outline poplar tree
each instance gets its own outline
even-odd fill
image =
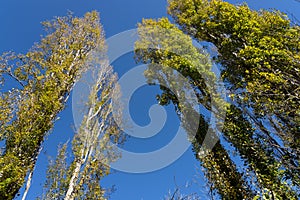
[[[72,151],[68,153],[67,149],[68,143],[64,144],[59,150],[56,160],[50,164],[47,173],[47,179],[44,188],[44,192],[40,199],[63,199],[67,200],[80,199],[106,199],[106,190],[99,184],[103,176],[109,174],[110,170],[109,164],[117,159],[119,155],[115,148],[114,144],[119,142],[121,138],[120,130],[116,122],[121,119],[121,112],[114,109],[115,113],[112,115],[113,110],[112,99],[114,94],[114,103],[115,105],[119,94],[119,88],[116,82],[117,78],[108,62],[102,61],[97,70],[98,77],[96,77],[95,84],[91,86],[90,93],[86,107],[87,111],[83,118],[80,128],[75,134],[72,143]]]
[[[226,119],[222,133],[222,137],[233,147],[241,160],[238,164],[232,160],[233,155],[225,146],[217,144],[209,155],[205,156],[198,152],[202,143],[198,133],[206,127],[209,121],[203,122],[193,142],[195,154],[205,169],[207,178],[212,184],[212,188],[223,199],[257,199],[261,198],[274,199],[297,199],[300,191],[299,186],[299,158],[300,154],[299,149],[300,124],[299,119],[299,70],[300,29],[298,25],[292,24],[285,14],[275,10],[269,11],[265,10],[253,11],[245,4],[237,6],[218,0],[209,1],[205,0],[169,0],[168,12],[182,31],[200,42],[205,41],[216,48],[217,54],[212,59],[220,65],[221,75],[227,88],[230,92],[230,105],[227,109]],[[190,79],[196,91],[205,91],[206,86],[202,84],[204,70],[199,74],[194,67],[203,63],[203,56],[198,55],[199,61],[192,56],[183,56],[172,53],[172,47],[179,48],[184,52],[187,48],[187,39],[167,42],[159,40],[153,40],[143,41],[145,33],[140,32],[141,39],[136,47],[136,53],[138,60],[147,63],[158,63],[172,67]],[[145,21],[139,26],[160,26],[164,28],[178,28],[165,19],[155,21],[151,20]],[[163,92],[162,97],[164,103],[177,103],[174,94],[170,93],[167,88],[162,88]],[[149,43],[156,43],[154,47],[166,45],[163,49],[149,48]],[[203,95],[199,95],[199,103],[205,107],[208,101],[203,101]],[[237,174],[239,178],[232,182],[233,174]],[[226,168],[230,168],[235,173],[230,173]],[[204,52],[200,48],[199,52]]]
[[[104,40],[102,28],[100,24],[98,12],[90,12],[81,18],[75,17],[70,14],[65,17],[58,17],[53,20],[42,23],[48,34],[40,40],[41,41],[33,46],[26,54],[4,53],[0,58],[0,75],[2,87],[0,97],[0,139],[5,143],[0,156],[0,199],[13,199],[24,183],[26,176],[31,177],[36,161],[38,155],[45,137],[52,128],[58,114],[64,107],[70,93],[75,83],[86,69],[84,64],[90,52],[97,47],[104,44]],[[14,88],[7,90],[6,84],[14,79],[18,85]]]

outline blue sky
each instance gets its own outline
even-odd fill
[[[44,34],[40,22],[51,19],[55,16],[62,16],[66,14],[68,10],[72,11],[76,15],[81,16],[85,13],[92,10],[96,10],[100,12],[101,22],[104,28],[107,38],[126,30],[136,28],[136,24],[144,18],[157,18],[166,16],[166,1],[158,0],[90,0],[86,1],[72,0],[29,0],[25,1],[13,0],[9,0],[0,2],[0,22],[1,26],[0,39],[0,53],[11,50],[21,53],[25,53],[32,45],[40,39],[40,35]],[[111,199],[114,200],[129,199],[134,200],[146,200],[161,199],[167,193],[169,189],[173,190],[177,185],[183,188],[187,182],[191,183],[195,180],[198,182],[183,191],[190,192],[196,192],[205,199],[207,191],[205,187],[205,181],[201,173],[199,162],[194,159],[193,153],[190,148],[184,155],[171,165],[163,169],[153,172],[141,174],[133,174],[115,171],[110,175],[104,178],[103,184],[108,187],[115,184],[117,190],[112,194]],[[39,157],[33,179],[32,186],[27,199],[32,200],[41,193],[44,182],[45,171],[47,164],[47,157],[56,155],[57,147],[58,143],[63,143],[72,137],[73,129],[73,121],[70,101],[65,110],[59,114],[61,119],[56,122],[54,129],[45,142],[44,149]],[[167,143],[177,131],[179,124],[178,118],[174,112],[174,109],[172,105],[165,107],[168,115],[167,121],[165,126],[160,133],[149,139],[131,139],[126,143],[125,148],[138,152],[142,152],[156,149]],[[147,125],[150,121],[148,114],[148,110],[150,106],[157,103],[155,96],[159,92],[158,87],[152,86],[145,86],[136,91],[131,100],[131,114],[136,123],[140,125]],[[288,13],[292,13],[300,19],[300,3],[292,0],[266,0],[262,1],[256,0],[250,0],[246,2],[254,9],[267,8],[276,8]],[[120,76],[136,65],[132,58],[132,54],[126,54],[113,63],[114,69],[118,72]],[[243,1],[237,1],[231,0],[230,3],[238,3]]]

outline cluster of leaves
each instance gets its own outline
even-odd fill
[[[208,54],[193,46],[191,38],[186,35],[165,18],[156,21],[151,19],[145,20],[139,26],[139,33],[140,39],[136,42],[135,49],[137,60],[150,64],[147,71],[145,71],[145,75],[150,83],[157,83],[161,85],[162,94],[157,98],[162,106],[172,102],[175,106],[177,112],[181,119],[182,124],[190,137],[197,157],[201,158],[204,166],[207,170],[209,179],[222,191],[227,194],[229,198],[237,197],[242,198],[245,196],[250,195],[248,190],[244,186],[241,174],[237,171],[236,167],[230,158],[225,148],[221,145],[220,141],[216,141],[211,152],[202,154],[198,153],[204,140],[212,142],[218,139],[217,132],[209,126],[209,120],[205,119],[204,113],[200,113],[196,110],[187,108],[184,100],[189,97],[178,99],[178,95],[174,94],[170,89],[175,84],[179,87],[187,88],[186,84],[190,85],[197,96],[197,104],[201,104],[206,111],[211,111],[212,105],[216,111],[220,107],[228,105],[224,101],[218,100],[217,93],[213,91],[215,85],[210,83],[218,80],[211,70],[212,65]],[[187,78],[189,82],[178,82],[178,78],[171,78],[171,80],[176,80],[177,83],[169,82],[168,78],[171,73],[177,74],[178,71]],[[222,117],[222,114],[215,111],[216,116]],[[211,134],[209,139],[206,137],[209,130]],[[174,68],[176,71],[170,72],[170,67]],[[212,104],[212,99],[218,103]],[[158,45],[160,49],[155,49]],[[154,66],[158,64],[160,68]]]
[[[144,20],[139,26],[140,40],[136,43],[135,54],[137,61],[148,63],[149,67],[145,74],[150,84],[160,84],[163,93],[157,97],[161,105],[173,103],[186,131],[190,137],[196,157],[205,169],[205,174],[212,185],[212,190],[216,191],[223,199],[297,199],[300,193],[300,110],[299,106],[300,70],[300,26],[292,24],[284,14],[277,11],[252,11],[246,4],[237,6],[218,0],[169,0],[169,13],[179,28],[166,18],[158,20]],[[19,86],[8,90],[3,86],[0,95],[0,140],[5,142],[4,148],[0,152],[0,199],[12,199],[24,183],[27,173],[32,172],[45,135],[50,131],[57,115],[63,108],[75,83],[88,68],[90,54],[95,49],[102,52],[105,48],[103,33],[97,12],[91,12],[80,18],[69,16],[43,23],[49,34],[24,55],[5,53],[0,58],[0,84],[4,86],[6,79],[14,80]],[[120,139],[120,132],[112,116],[112,90],[118,91],[116,87],[116,78],[110,66],[104,62],[101,66],[96,83],[92,88],[87,106],[88,110],[72,143],[72,158],[70,164],[67,160],[67,143],[59,151],[57,159],[49,166],[43,199],[105,199],[104,190],[100,185],[101,177],[109,172],[108,164],[118,157],[109,141]],[[214,58],[220,65],[221,75],[230,94],[230,106],[219,95],[218,85],[221,80],[211,71],[213,64],[208,54],[202,49],[194,46],[191,37],[200,42],[207,41],[217,49],[217,54]],[[196,103],[201,105],[202,111],[194,110],[192,105],[187,103],[190,97],[183,94],[176,94],[169,88],[175,88],[179,91],[189,91],[190,87],[198,98]],[[242,161],[236,164],[228,147],[219,141],[218,133],[222,133],[224,140],[234,147]],[[214,117],[222,120],[213,125],[210,120]],[[184,198],[175,192],[171,198]],[[179,78],[179,73],[187,78],[187,82]],[[206,118],[207,111],[212,118]],[[240,163],[245,165],[239,170]],[[221,117],[226,115],[225,122]],[[226,106],[226,113],[222,112]]]
[[[64,17],[59,17],[51,21],[42,23],[49,33],[25,55],[17,55],[13,53],[7,53],[0,57],[0,75],[2,85],[8,77],[15,80],[21,85],[18,89],[12,89],[8,91],[2,88],[0,103],[0,139],[5,142],[4,150],[0,156],[0,199],[12,199],[23,184],[27,173],[33,170],[44,137],[52,127],[58,113],[63,109],[70,92],[75,82],[86,69],[85,63],[89,53],[98,46],[104,45],[103,35],[99,20],[99,16],[97,12],[87,13],[83,18],[78,18],[71,15]]]
[[[218,141],[210,153],[200,151],[206,133],[209,128],[209,120],[196,114],[189,114],[190,118],[200,119],[200,125],[193,144],[196,155],[206,169],[206,175],[215,190],[225,199],[249,199],[256,198],[287,199],[296,199],[299,194],[300,160],[299,143],[300,131],[299,84],[300,58],[300,27],[292,24],[285,15],[277,11],[252,11],[246,4],[237,6],[218,0],[170,0],[168,11],[178,25],[179,29],[166,19],[154,20],[145,20],[139,27],[140,39],[136,46],[136,55],[139,61],[152,65],[156,63],[171,67],[187,77],[197,94],[200,104],[212,113],[218,115],[210,102],[215,98],[214,94],[206,77],[212,77],[210,70],[209,56],[200,49],[191,50],[192,42],[184,33],[194,38],[199,42],[205,41],[216,47],[218,54],[214,58],[216,62],[220,64],[221,76],[224,80],[226,87],[231,93],[231,104],[227,109],[226,118],[222,132],[224,139],[235,148],[244,165],[243,170],[238,170],[228,150]],[[164,104],[171,102],[175,105],[180,116],[184,108],[180,106],[176,97],[168,88],[162,87],[163,93],[159,98],[160,102]],[[157,28],[174,30],[168,39],[154,39],[157,35]],[[163,77],[164,71],[158,71],[145,74],[152,80],[158,77]],[[163,79],[159,78],[157,83],[162,83]],[[188,133],[192,130],[185,127]],[[225,105],[220,101],[217,105]],[[145,26],[147,31],[143,31]]]
[[[68,200],[75,199],[105,199],[106,191],[100,184],[101,178],[110,172],[109,163],[120,157],[111,142],[112,140],[118,142],[121,138],[120,130],[117,125],[115,120],[121,118],[121,112],[112,115],[112,102],[113,94],[119,94],[116,76],[113,72],[112,67],[105,61],[99,68],[98,76],[90,92],[89,99],[87,106],[87,113],[84,117],[78,131],[75,135],[72,144],[72,154],[67,154],[67,143],[62,146],[55,161],[49,167],[47,174],[47,180],[44,193],[40,199],[64,199]],[[72,160],[67,160],[69,155],[71,155]]]

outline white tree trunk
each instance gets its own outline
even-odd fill
[[[33,174],[33,170],[31,171],[30,172],[27,180],[25,192],[23,193],[22,200],[25,200],[31,185],[32,176]]]
[[[74,198],[74,196],[72,194],[75,188],[76,184],[76,182],[77,182],[81,167],[81,163],[79,162],[77,162],[71,178],[69,184],[68,190],[64,199],[65,200],[73,200]]]

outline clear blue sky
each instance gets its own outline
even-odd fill
[[[72,11],[75,15],[82,16],[86,11],[96,10],[100,12],[101,20],[107,37],[129,29],[136,28],[136,24],[144,18],[158,18],[166,15],[166,0],[90,0],[86,1],[72,0],[29,0],[25,1],[15,0],[2,0],[0,4],[0,22],[1,26],[0,39],[0,53],[11,50],[16,52],[25,53],[35,42],[39,41],[41,34],[44,34],[40,22],[58,16],[62,16],[66,14],[68,10]],[[103,184],[108,187],[115,184],[117,191],[111,195],[111,200],[118,200],[126,199],[135,200],[145,200],[162,199],[169,189],[173,190],[177,185],[182,187],[188,182],[192,182],[196,179],[199,185],[193,184],[186,192],[190,191],[199,193],[204,199],[207,192],[205,185],[205,181],[199,169],[199,162],[194,159],[193,153],[190,148],[183,156],[171,165],[163,169],[154,172],[142,174],[134,174],[119,172],[115,172],[104,179]],[[72,132],[73,121],[70,101],[65,110],[60,114],[61,120],[57,121],[54,129],[51,134],[45,142],[43,151],[39,157],[36,170],[33,178],[32,187],[28,195],[29,200],[33,199],[39,195],[42,191],[47,163],[47,157],[56,155],[57,147],[58,143],[63,143],[72,137]],[[167,143],[170,139],[173,133],[177,131],[179,124],[177,117],[172,106],[166,107],[168,118],[166,125],[159,134],[149,139],[132,139],[125,145],[127,149],[133,149],[137,152],[141,152],[158,148]],[[131,102],[133,106],[131,111],[134,118],[138,124],[145,125],[149,123],[148,110],[149,106],[157,103],[155,97],[159,88],[152,86],[145,86],[138,90],[134,95]],[[267,8],[276,8],[288,13],[292,13],[300,19],[300,3],[292,0],[248,0],[247,2],[252,9]],[[135,66],[131,53],[117,60],[114,64],[114,69],[118,72],[120,76],[128,70]],[[243,1],[235,1],[231,0],[230,3],[238,3]]]

